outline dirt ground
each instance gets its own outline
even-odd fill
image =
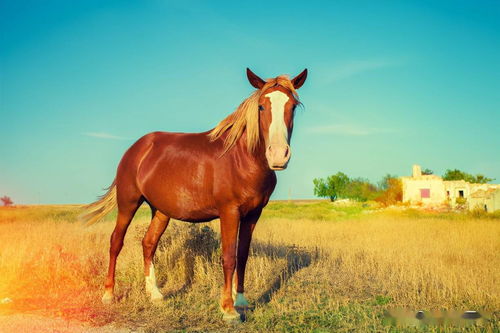
[[[112,326],[96,327],[89,326],[77,321],[70,321],[59,318],[50,318],[36,315],[26,314],[14,314],[12,315],[0,315],[0,333],[30,333],[34,332],[43,333],[61,333],[65,332],[78,333],[114,333],[137,332],[144,332],[141,330],[131,331],[130,329],[118,328]]]

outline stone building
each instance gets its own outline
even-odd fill
[[[490,188],[486,190],[479,190],[471,194],[469,201],[469,209],[472,210],[476,209],[479,210],[483,210],[488,212],[492,212],[500,210],[500,188]]]
[[[467,182],[463,180],[447,181],[436,175],[423,175],[419,165],[414,165],[412,176],[401,177],[403,194],[403,202],[407,202],[411,204],[422,204],[428,206],[433,206],[449,204],[453,207],[457,205],[464,205],[471,209],[483,209],[487,211],[494,211],[500,209],[500,185],[492,184],[475,184]]]

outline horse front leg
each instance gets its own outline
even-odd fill
[[[246,265],[253,232],[262,210],[260,210],[250,215],[241,221],[240,225],[238,238],[237,261],[235,284],[233,292],[235,299],[234,306],[238,308],[245,308],[250,305],[244,295],[244,282]]]
[[[221,309],[223,313],[223,318],[226,320],[240,319],[240,315],[235,311],[232,295],[232,280],[236,264],[236,254],[237,238],[240,221],[239,210],[235,207],[232,209],[227,209],[220,214],[221,241],[222,247],[222,262],[224,277],[224,285],[221,297]]]

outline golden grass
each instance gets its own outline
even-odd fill
[[[155,305],[150,303],[144,293],[141,239],[148,225],[147,211],[143,208],[130,227],[117,267],[117,303],[107,307],[100,304],[107,259],[109,236],[114,226],[110,220],[87,228],[75,222],[79,211],[78,207],[43,207],[0,209],[0,300],[9,297],[13,303],[0,305],[0,313],[27,312],[78,319],[97,325],[112,323],[119,326],[154,330],[284,331],[341,330],[388,331],[382,320],[385,310],[398,307],[414,310],[472,309],[493,312],[500,309],[500,219],[461,215],[387,211],[371,211],[358,207],[335,208],[328,202],[303,205],[272,203],[257,226],[247,271],[247,296],[255,305],[255,309],[247,314],[247,321],[239,327],[227,327],[219,315],[218,300],[223,277],[219,259],[218,222],[196,225],[173,221],[162,238],[155,261],[156,269],[161,290],[168,295],[163,303]],[[498,313],[493,313],[493,319],[482,328],[489,331],[498,330]],[[435,326],[410,329],[439,330]],[[475,327],[455,328],[449,330],[475,330]]]

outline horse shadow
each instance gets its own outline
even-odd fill
[[[269,285],[256,299],[254,303],[256,305],[266,304],[270,302],[274,294],[292,277],[299,271],[309,266],[318,256],[318,250],[313,251],[294,245],[275,245],[265,242],[253,241],[251,245],[251,252],[250,256],[260,256],[279,259],[285,259],[285,266],[278,272]],[[196,225],[191,225],[187,233],[183,246],[174,249],[173,257],[179,257],[184,255],[184,268],[185,274],[183,286],[167,293],[164,298],[171,297],[187,292],[193,284],[195,276],[195,267],[196,257],[202,257],[213,262],[214,265],[219,265],[221,261],[218,255],[220,252],[220,240],[218,236],[210,227],[206,226],[201,227]],[[243,320],[245,320],[245,311],[252,311],[254,306],[244,310],[239,309]],[[162,240],[158,247],[169,247],[168,243],[169,239]],[[167,282],[158,280],[160,288]],[[186,255],[186,249],[190,250]]]
[[[299,271],[310,266],[313,261],[319,256],[316,250],[312,252],[295,245],[272,245],[268,243],[256,242],[252,242],[252,248],[251,255],[260,256],[264,256],[279,259],[285,259],[285,266],[275,277],[271,283],[255,301],[253,306],[249,306],[248,308],[236,308],[243,322],[247,320],[247,313],[253,311],[256,305],[264,305],[270,302],[274,294],[278,291]]]
[[[220,249],[220,243],[215,232],[208,226],[199,227],[195,224],[191,224],[186,232],[184,242],[173,249],[170,246],[170,240],[164,237],[160,240],[159,245],[160,250],[172,251],[172,258],[183,258],[183,262],[184,276],[183,283],[179,288],[170,291],[164,295],[164,299],[182,294],[188,291],[194,283],[196,258],[201,257],[209,261],[213,261],[214,254]],[[161,288],[167,283],[166,279],[160,279],[158,281],[159,287]]]
[[[292,277],[299,271],[311,265],[312,261],[317,258],[317,253],[308,251],[305,249],[295,245],[272,245],[267,243],[255,242],[252,246],[252,255],[261,256],[265,256],[280,259],[285,259],[286,263],[284,268],[277,275],[272,281],[268,288],[259,296],[255,302],[255,304],[266,304],[270,302],[274,294]]]

